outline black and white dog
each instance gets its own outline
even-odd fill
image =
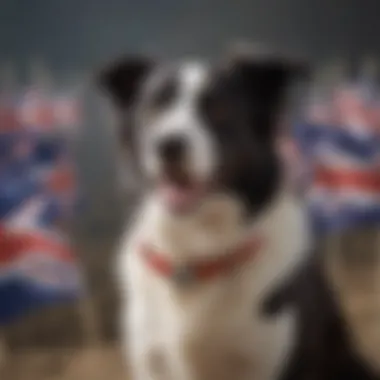
[[[310,244],[306,218],[299,200],[292,193],[284,175],[284,167],[277,150],[278,120],[288,84],[300,74],[301,67],[274,55],[259,55],[241,54],[213,66],[197,62],[160,64],[144,58],[128,57],[112,64],[101,73],[101,83],[111,96],[122,119],[122,133],[146,182],[147,193],[131,228],[123,239],[118,262],[120,281],[124,294],[122,318],[123,339],[136,380],[183,380],[368,379],[372,378],[350,352],[343,328],[328,297],[328,291],[315,263],[307,256]]]

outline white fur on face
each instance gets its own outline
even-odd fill
[[[197,102],[198,96],[204,85],[207,73],[207,68],[201,64],[195,63],[190,64],[188,63],[182,65],[177,73],[178,89],[175,101],[171,104],[169,108],[150,120],[143,128],[140,151],[143,157],[141,157],[144,167],[148,174],[156,177],[161,174],[161,162],[156,150],[157,143],[175,134],[186,139],[188,146],[188,155],[186,158],[186,166],[190,173],[195,179],[203,181],[208,179],[213,175],[217,160],[217,155],[212,138],[208,132],[198,114],[197,107]]]

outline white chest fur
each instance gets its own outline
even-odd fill
[[[118,269],[122,288],[127,295],[122,314],[123,339],[130,356],[136,380],[158,379],[195,380],[274,379],[293,343],[295,316],[290,309],[270,319],[261,315],[261,304],[266,295],[282,281],[301,260],[306,248],[307,240],[303,213],[293,199],[281,196],[272,208],[254,228],[265,237],[265,243],[254,259],[236,272],[205,283],[200,283],[182,288],[150,270],[139,255],[139,239],[150,238],[176,261],[188,260],[203,245],[211,255],[233,244],[242,234],[237,222],[238,211],[226,201],[223,207],[219,203],[217,209],[225,215],[225,220],[216,230],[212,224],[213,232],[203,226],[197,231],[199,221],[173,222],[170,218],[162,217],[154,204],[148,206],[142,214],[135,230],[122,247]],[[195,247],[192,241],[198,242]]]

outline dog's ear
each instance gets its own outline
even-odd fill
[[[127,109],[132,106],[139,92],[140,87],[144,79],[150,72],[154,65],[153,60],[143,57],[131,56],[129,57],[124,57],[109,64],[98,73],[96,80],[101,89],[105,90],[110,96],[116,106],[123,109]]]
[[[247,50],[243,50],[234,53],[229,57],[228,62],[229,70],[232,70],[232,75],[236,75],[243,90],[246,95],[249,102],[251,117],[250,122],[255,133],[262,141],[271,142],[276,135],[278,119],[281,115],[288,88],[291,83],[298,79],[307,79],[309,70],[307,64],[300,60],[285,58],[284,56],[266,52]]]

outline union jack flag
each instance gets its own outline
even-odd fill
[[[49,203],[43,195],[36,195],[23,201],[16,207],[1,219],[0,226],[0,324],[5,323],[26,312],[33,309],[66,300],[76,299],[83,291],[81,276],[75,259],[69,243],[60,232],[46,217],[46,213]]]
[[[373,224],[380,224],[380,135],[378,125],[379,106],[378,95],[375,91],[368,92],[368,87],[351,83],[336,90],[333,97],[332,106],[336,117],[333,123],[317,123],[312,119],[296,128],[296,138],[304,157],[308,161],[311,185],[307,194],[311,212],[317,231],[325,233],[339,229],[348,229]]]
[[[74,210],[76,201],[76,182],[72,164],[69,159],[67,146],[68,140],[57,131],[58,125],[53,101],[46,93],[33,87],[15,101],[4,102],[0,104],[0,325],[9,322],[25,313],[41,307],[75,299],[81,295],[83,290],[81,275],[70,245],[60,228],[60,224],[70,216]],[[60,120],[61,124],[74,122],[73,114],[63,113]],[[7,104],[7,113],[1,111],[2,104]],[[8,117],[11,104],[12,118]]]
[[[60,302],[76,299],[82,290],[81,276],[69,244],[56,234],[47,234],[46,231],[33,229],[10,228],[0,224],[0,307],[0,324],[7,323],[29,311]]]

